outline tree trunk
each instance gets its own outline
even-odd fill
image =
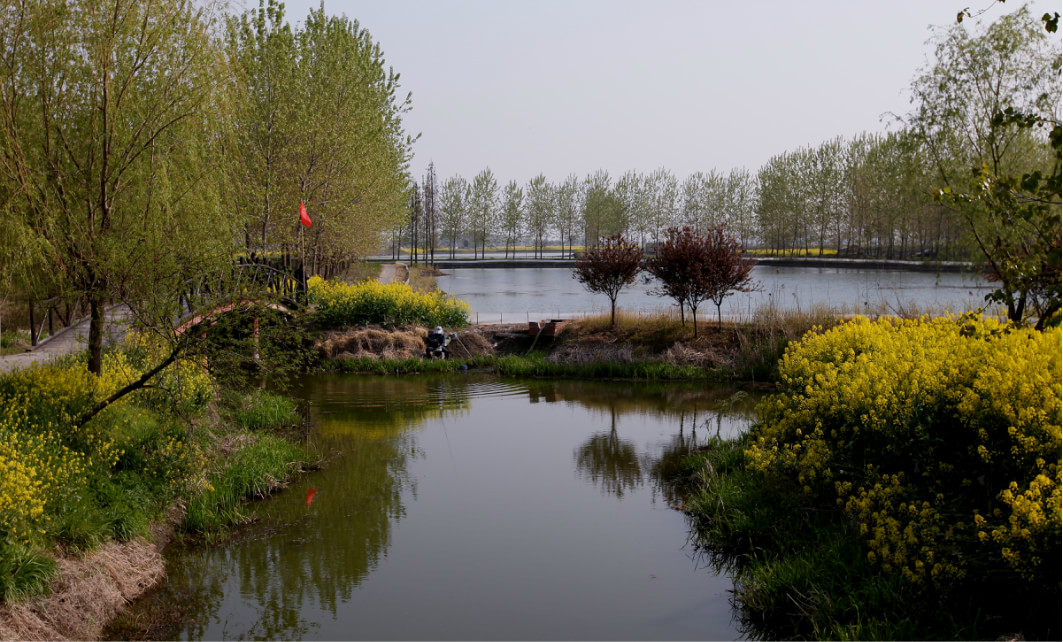
[[[89,353],[88,368],[89,372],[98,376],[102,375],[102,358],[105,303],[105,298],[97,293],[92,293],[89,298],[90,312],[90,318],[88,342],[88,349]]]

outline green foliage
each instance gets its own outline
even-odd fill
[[[326,328],[341,328],[353,326],[374,324],[403,326],[410,325],[461,327],[468,323],[469,308],[467,304],[438,292],[427,294],[414,292],[408,285],[395,283],[387,284],[371,281],[353,285],[312,277],[309,282],[311,301],[316,307],[315,318],[320,326]]]
[[[1060,40],[1047,34],[1056,28],[1056,21],[1047,13],[1039,21],[1024,7],[973,33],[956,24],[941,36],[935,49],[935,62],[912,82],[915,108],[910,117],[911,128],[937,166],[939,181],[936,196],[960,214],[986,266],[989,277],[1001,284],[986,300],[1006,305],[1009,320],[1020,322],[1032,317],[1040,328],[1060,309],[1061,272],[1060,177]]]
[[[720,378],[717,373],[695,366],[678,366],[667,362],[646,360],[627,363],[603,361],[580,364],[563,364],[550,361],[543,353],[533,352],[525,356],[509,355],[500,357],[496,360],[495,369],[499,374],[518,377],[553,377],[607,379],[628,379],[654,381],[663,380],[699,380]]]
[[[223,87],[229,84],[218,80],[222,52],[211,34],[216,27],[214,8],[187,0],[147,0],[108,8],[94,2],[41,2],[6,5],[0,34],[2,65],[0,100],[5,144],[0,144],[0,183],[7,186],[2,222],[5,240],[11,232],[25,256],[11,262],[18,283],[40,295],[85,296],[94,314],[88,337],[89,369],[99,373],[102,350],[102,313],[106,300],[120,295],[142,321],[164,324],[175,317],[178,293],[190,277],[230,263],[233,238],[231,208],[225,207],[223,172],[213,171],[225,138]]]
[[[846,516],[805,493],[790,480],[752,468],[745,452],[751,444],[748,434],[731,441],[717,441],[684,462],[688,492],[687,506],[696,530],[697,541],[716,571],[734,574],[742,631],[751,639],[985,639],[988,615],[956,594],[930,595],[914,590],[899,572],[887,573],[867,560],[863,537]]]
[[[316,353],[313,348],[312,316],[301,312],[287,313],[266,302],[241,306],[216,317],[206,329],[201,339],[192,345],[190,351],[198,359],[202,359],[215,379],[225,388],[247,388],[258,384],[263,378],[280,385],[290,377],[307,369],[316,361]]]
[[[234,186],[229,202],[242,220],[242,238],[248,251],[264,252],[280,248],[298,257],[301,245],[320,273],[332,274],[354,256],[363,256],[375,250],[381,232],[397,226],[405,204],[412,139],[403,130],[402,118],[411,106],[409,95],[400,94],[399,74],[388,66],[379,45],[356,19],[327,15],[324,8],[314,8],[294,28],[287,22],[282,3],[268,0],[228,21],[226,51],[235,82],[231,115],[235,126],[226,168]],[[302,230],[296,214],[303,199],[314,225]]]

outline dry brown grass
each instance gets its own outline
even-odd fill
[[[166,575],[162,550],[172,537],[174,523],[181,518],[176,510],[166,522],[152,525],[150,538],[139,537],[126,543],[109,542],[85,557],[60,556],[57,560],[58,576],[49,595],[27,599],[20,604],[0,604],[0,640],[81,640],[100,639],[105,625],[128,604],[159,582]]]
[[[420,357],[424,352],[428,329],[421,327],[410,327],[393,330],[388,330],[374,326],[325,333],[317,344],[325,358],[353,358],[368,357],[376,359],[393,359],[397,360]],[[457,340],[451,341],[449,348],[453,356],[462,357],[494,353],[493,342],[483,328],[471,328],[460,332]]]
[[[411,287],[415,292],[430,293],[437,291],[438,289],[435,277],[443,273],[433,266],[427,266],[415,265],[408,268],[409,274],[409,283]]]
[[[366,357],[394,359],[404,359],[420,356],[424,350],[427,333],[426,328],[414,327],[397,330],[386,330],[376,326],[327,332],[321,338],[317,344],[323,355],[328,358],[347,357]]]

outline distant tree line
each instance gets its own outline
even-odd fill
[[[616,178],[601,170],[581,178],[573,175],[553,184],[540,174],[523,183],[512,181],[500,187],[489,167],[471,180],[455,175],[442,183],[439,237],[433,229],[425,243],[441,241],[451,257],[456,249],[472,248],[479,257],[488,246],[501,248],[508,258],[517,246],[526,246],[530,256],[541,256],[547,242],[560,245],[564,252],[618,234],[644,245],[662,241],[668,228],[688,226],[696,232],[723,225],[745,246],[776,255],[808,254],[891,259],[975,260],[985,258],[970,209],[939,195],[941,187],[965,182],[972,169],[985,163],[994,171],[1028,172],[1035,168],[1050,176],[1060,156],[1051,146],[1047,128],[1023,127],[1021,122],[994,122],[993,115],[1011,105],[1042,117],[1041,123],[1059,122],[1059,47],[1024,7],[974,35],[958,25],[936,32],[934,62],[918,72],[912,84],[913,112],[896,119],[897,131],[838,138],[777,154],[756,171],[741,170],[697,172],[682,179],[663,167],[648,174],[631,171]],[[413,192],[424,189],[422,183],[411,186]]]

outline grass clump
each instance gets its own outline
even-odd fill
[[[234,415],[235,420],[242,426],[252,431],[279,430],[293,426],[301,421],[295,402],[288,397],[259,389],[255,389],[240,396]]]
[[[56,575],[56,563],[52,558],[42,554],[30,547],[20,543],[11,543],[0,548],[0,601],[11,603],[20,601],[28,597],[47,593],[50,583]]]
[[[283,486],[286,480],[301,470],[306,458],[301,448],[282,438],[269,434],[254,434],[244,432],[231,436],[227,443],[232,450],[224,454],[217,463],[215,472],[210,475],[202,491],[189,502],[183,527],[186,532],[202,535],[210,540],[225,532],[229,527],[246,522],[247,518],[242,508],[246,500],[263,498]]]
[[[1059,328],[1042,333],[970,317],[955,319],[857,319],[789,346],[779,369],[782,392],[759,406],[760,422],[740,441],[714,448],[694,475],[701,487],[693,511],[703,542],[720,559],[738,569],[739,596],[744,619],[763,636],[805,638],[981,638],[1020,633],[1028,638],[1059,637],[1058,618],[1049,615],[1060,600],[1061,341]]]

